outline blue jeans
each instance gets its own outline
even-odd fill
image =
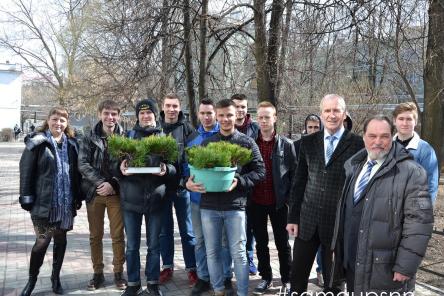
[[[201,213],[199,204],[191,202],[191,215],[194,233],[196,241],[195,249],[196,267],[198,278],[209,282],[210,278],[208,268],[205,242],[202,227]],[[231,265],[232,261],[229,249],[227,245],[227,240],[225,232],[223,232],[222,243],[222,254],[223,270],[224,278],[232,279]]]
[[[230,253],[234,263],[234,270],[237,282],[237,294],[240,296],[248,296],[249,267],[246,252],[245,211],[221,211],[201,209],[202,228],[205,240],[208,267],[211,283],[215,291],[220,292],[224,291],[224,280],[221,251],[222,251],[222,234],[224,229],[226,232]]]
[[[158,284],[160,273],[160,257],[159,242],[158,238],[160,233],[161,225],[161,212],[155,213],[144,214],[131,211],[123,210],[124,225],[127,239],[126,240],[126,258],[128,281],[128,286],[136,286],[140,284],[140,253],[141,231],[142,219],[145,218],[146,232],[146,242],[148,251],[146,256],[145,273],[148,284]]]
[[[194,250],[195,246],[195,239],[192,227],[191,216],[190,198],[188,190],[178,190],[177,194],[167,197],[162,212],[162,225],[161,232],[159,237],[163,268],[174,268],[174,225],[172,209],[172,205],[174,204],[181,240],[186,270],[194,270],[196,267],[196,262]]]
[[[322,249],[320,246],[319,248],[316,255],[316,261],[317,263],[316,272],[321,273],[323,272],[322,261]]]

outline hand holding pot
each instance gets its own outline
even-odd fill
[[[187,182],[186,183],[186,188],[191,191],[193,192],[206,193],[206,191],[204,185],[201,183],[194,183],[194,175],[193,175],[189,177]]]

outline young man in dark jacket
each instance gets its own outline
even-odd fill
[[[168,183],[167,190],[166,203],[162,215],[163,216],[162,229],[160,237],[160,247],[163,265],[163,269],[160,275],[160,282],[164,283],[172,278],[174,267],[174,244],[173,229],[174,225],[172,207],[174,205],[181,238],[183,255],[186,269],[188,272],[189,285],[193,286],[197,281],[196,264],[194,250],[195,244],[195,240],[192,227],[191,216],[190,197],[188,191],[180,185],[183,175],[183,168],[186,164],[184,150],[189,137],[195,130],[186,120],[181,110],[181,104],[178,96],[174,94],[169,94],[164,97],[162,107],[163,110],[160,114],[160,121],[161,127],[164,133],[171,136],[176,140],[179,150],[179,157],[176,166],[178,169],[176,176]]]
[[[258,137],[256,141],[264,161],[266,170],[266,178],[255,186],[252,192],[249,206],[246,213],[250,217],[254,236],[256,240],[256,248],[258,260],[259,273],[262,279],[255,289],[253,293],[259,295],[265,293],[268,288],[272,286],[272,281],[273,277],[270,262],[270,255],[268,245],[269,240],[267,227],[269,216],[271,223],[275,242],[278,252],[281,280],[284,288],[289,286],[290,277],[291,255],[291,248],[288,242],[289,237],[286,229],[288,209],[287,201],[289,196],[296,163],[294,147],[292,142],[283,136],[277,134],[274,127],[277,120],[276,109],[270,102],[260,102],[257,107],[257,117],[260,129]]]
[[[148,252],[145,265],[145,274],[147,281],[147,293],[153,296],[158,296],[162,295],[159,287],[160,265],[160,249],[159,238],[162,220],[161,210],[166,191],[166,186],[167,180],[175,175],[176,171],[175,167],[170,164],[160,163],[161,172],[157,174],[138,174],[132,175],[127,173],[127,164],[124,160],[119,167],[123,175],[120,179],[120,194],[127,240],[126,256],[128,280],[128,286],[122,296],[137,296],[143,293],[140,277],[140,248],[142,220],[144,217],[146,229]],[[158,116],[157,105],[153,99],[146,99],[137,103],[136,108],[136,115],[138,119],[135,126],[128,134],[129,138],[140,139],[154,135],[162,135],[160,127],[156,120]]]
[[[234,103],[236,107],[236,115],[235,128],[242,133],[250,137],[254,140],[256,140],[258,136],[259,131],[259,127],[258,123],[252,120],[251,116],[248,112],[248,100],[245,94],[235,94],[231,96],[231,99]],[[247,238],[246,247],[249,264],[250,275],[256,275],[257,272],[257,268],[254,262],[254,239],[252,226],[251,221],[248,217],[248,210],[247,211],[247,223],[246,228]]]
[[[425,171],[401,145],[392,139],[394,127],[389,117],[378,115],[367,120],[364,126],[364,137],[365,148],[354,155],[345,163],[346,179],[342,196],[338,207],[332,245],[335,249],[335,265],[345,270],[347,282],[347,292],[353,292],[357,295],[362,295],[366,292],[373,292],[373,295],[389,295],[390,291],[400,295],[407,295],[414,290],[416,272],[426,251],[433,228],[433,209],[431,197],[427,189],[427,175]]]
[[[201,211],[202,225],[206,246],[208,267],[210,275],[210,280],[216,295],[224,295],[224,279],[221,255],[223,229],[225,229],[231,254],[234,264],[234,269],[237,282],[237,295],[248,296],[248,262],[246,254],[245,208],[249,191],[260,181],[265,177],[265,167],[259,149],[254,140],[236,130],[234,126],[236,109],[233,101],[225,99],[218,102],[216,106],[216,114],[220,127],[220,132],[202,142],[203,146],[211,142],[226,141],[252,150],[253,159],[246,165],[238,168],[232,184],[227,192],[206,192],[203,184],[193,182],[194,176],[189,177],[186,186],[190,191],[202,193],[201,198]]]
[[[119,186],[117,180],[113,175],[112,169],[117,167],[117,160],[111,158],[108,152],[108,137],[114,134],[121,135],[123,131],[118,123],[120,116],[120,107],[113,100],[105,100],[98,105],[98,116],[100,120],[93,129],[90,135],[84,137],[80,142],[80,147],[78,161],[79,170],[83,177],[81,186],[82,190],[86,197],[86,201],[90,236],[91,257],[93,265],[94,275],[88,285],[88,289],[94,290],[103,286],[105,282],[103,272],[104,267],[103,260],[103,246],[102,242],[104,231],[104,215],[106,210],[109,218],[113,252],[114,280],[117,288],[122,289],[126,288],[126,281],[123,277],[123,265],[125,261],[125,255],[124,228],[120,203],[119,192]]]

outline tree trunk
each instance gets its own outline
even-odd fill
[[[287,46],[288,42],[289,30],[291,19],[291,14],[292,10],[293,2],[292,0],[287,0],[285,7],[286,13],[285,23],[283,28],[282,37],[282,43],[280,57],[278,67],[278,74],[275,94],[279,101],[279,99],[281,91],[283,75],[284,71],[287,53]]]
[[[207,97],[206,77],[207,77],[206,67],[207,53],[207,41],[206,37],[207,33],[208,7],[208,0],[202,0],[202,9],[200,19],[200,53],[199,76],[199,82],[198,91],[199,99],[203,99],[203,98]]]
[[[162,53],[161,60],[161,70],[159,98],[157,98],[161,100],[170,90],[170,80],[172,56],[170,46],[170,38],[168,33],[169,15],[170,10],[168,0],[163,0],[162,10],[163,10],[162,14],[161,29],[162,34],[161,55]]]
[[[440,165],[444,158],[444,77],[444,30],[441,29],[444,22],[444,7],[442,1],[438,0],[429,0],[429,29],[426,56],[426,64],[424,72],[424,107],[422,133],[422,137],[433,146],[437,155]]]
[[[274,0],[272,3],[272,9],[269,27],[269,37],[268,48],[267,61],[269,73],[270,92],[268,100],[276,106],[277,106],[278,102],[277,94],[278,74],[278,68],[279,52],[281,41],[282,19],[284,8],[284,4],[283,0]]]
[[[184,51],[185,65],[186,81],[190,118],[192,125],[196,127],[198,125],[197,120],[195,100],[194,79],[192,58],[191,43],[191,30],[190,9],[191,11],[189,0],[184,0],[183,3],[184,25]]]
[[[265,0],[253,0],[254,10],[255,34],[255,50],[256,72],[258,100],[258,102],[269,100],[271,96],[271,92],[269,76],[269,71],[267,61],[267,39],[266,35],[265,14]]]

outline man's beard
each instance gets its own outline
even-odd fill
[[[371,152],[368,150],[367,149],[368,155],[368,157],[373,160],[379,160],[384,158],[389,152],[390,151],[385,151],[385,150],[378,152]]]

